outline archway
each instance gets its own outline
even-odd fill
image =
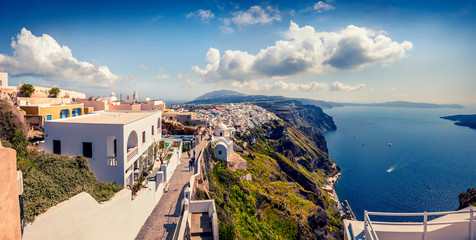
[[[132,131],[129,135],[127,145],[127,150],[129,153],[129,150],[137,147],[138,145],[138,140],[137,133],[134,131]]]

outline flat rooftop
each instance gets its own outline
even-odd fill
[[[160,111],[106,111],[102,112],[97,112],[90,114],[80,116],[76,117],[66,118],[48,121],[49,122],[74,123],[87,124],[125,124],[136,121],[143,118],[156,114],[160,115]]]

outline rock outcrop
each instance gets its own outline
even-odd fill
[[[473,189],[468,189],[467,192],[464,192],[459,194],[459,205],[458,210],[461,209],[468,207],[470,205],[476,205],[476,189],[472,188]]]

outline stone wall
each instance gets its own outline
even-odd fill
[[[4,239],[21,240],[20,214],[19,195],[17,183],[16,155],[16,151],[10,148],[3,148],[0,143],[0,204],[1,202],[0,211],[0,239]]]

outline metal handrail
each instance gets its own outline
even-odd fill
[[[364,211],[364,233],[371,233],[369,235],[369,236],[371,240],[379,240],[379,239],[374,229],[371,221],[367,211]],[[367,225],[370,227],[370,232],[369,231]]]
[[[423,213],[398,213],[378,212],[368,212],[367,211],[368,215],[381,216],[423,216],[425,215],[424,211]],[[433,212],[429,212],[425,213],[429,216],[440,215],[459,214],[464,213],[469,213],[475,210],[469,209],[471,210],[461,211],[451,211]]]
[[[379,240],[377,235],[370,219],[369,215],[378,216],[423,216],[423,222],[408,223],[388,222],[375,222],[376,224],[395,225],[423,225],[422,238],[423,240],[427,240],[428,225],[437,225],[454,224],[469,223],[468,235],[470,240],[474,240],[474,214],[475,210],[471,209],[464,211],[457,211],[437,212],[433,212],[429,213],[425,212],[421,213],[394,213],[374,212],[370,212],[364,211],[364,232],[365,236],[369,236],[370,239],[375,240]],[[442,215],[461,214],[465,214],[469,213],[469,220],[445,221],[440,222],[438,221],[428,222],[428,216]]]

